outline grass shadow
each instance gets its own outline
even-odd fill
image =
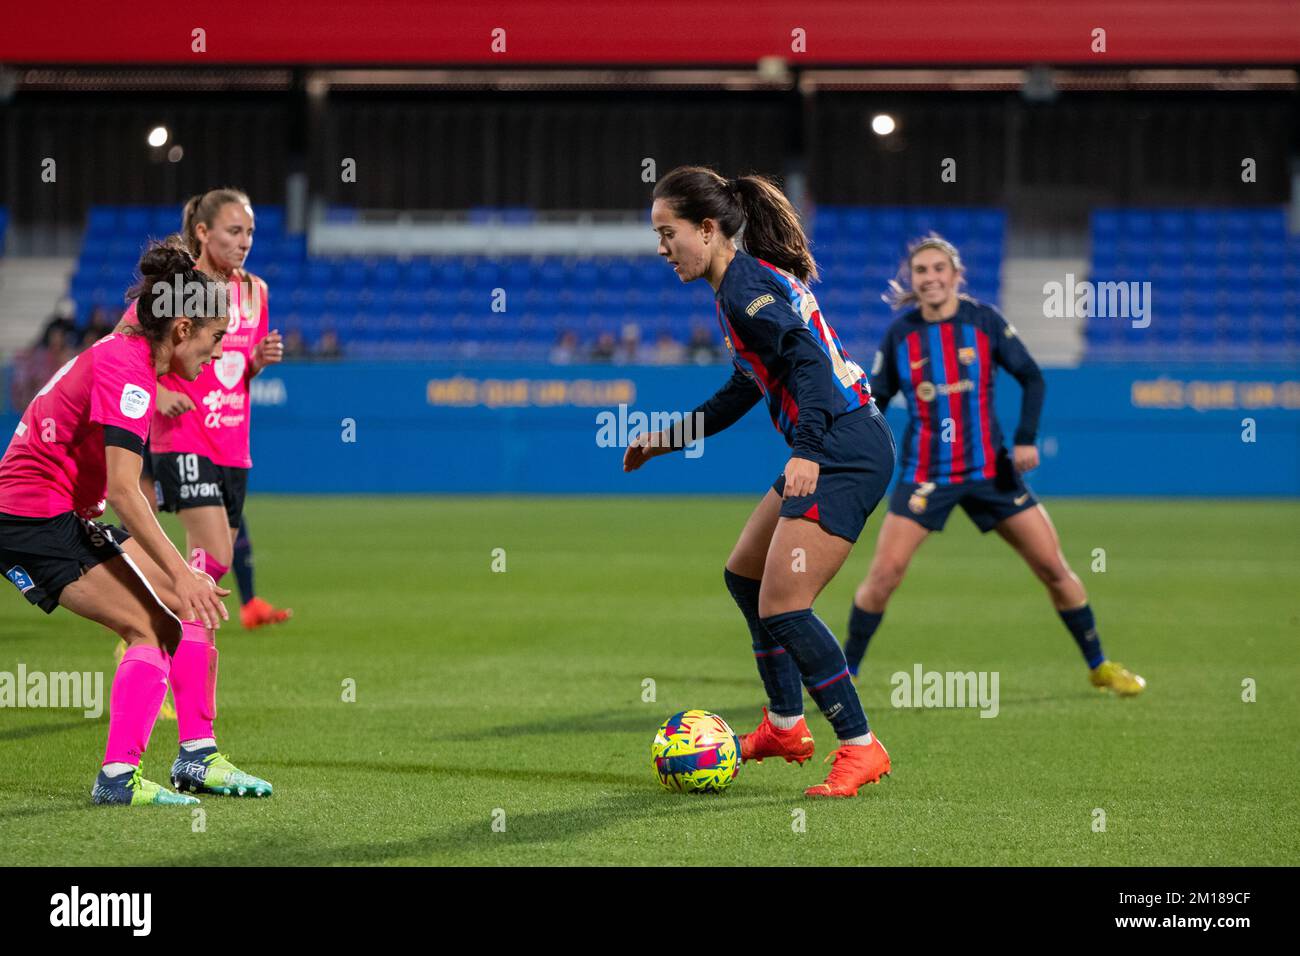
[[[241,865],[322,866],[384,864],[396,859],[427,858],[430,865],[438,865],[440,855],[472,853],[483,863],[528,861],[497,861],[492,855],[506,848],[580,839],[635,818],[652,822],[655,814],[671,809],[679,820],[681,814],[741,812],[759,806],[787,806],[788,797],[771,796],[743,798],[728,794],[717,797],[677,797],[639,786],[637,791],[612,796],[593,807],[567,807],[531,812],[507,812],[505,832],[493,832],[489,818],[473,824],[458,824],[412,838],[389,842],[355,842],[333,846],[305,845],[299,840],[276,845],[263,845],[258,857],[236,861]],[[233,863],[229,849],[210,853],[191,854],[157,861],[154,865],[196,867],[227,866]],[[610,865],[618,865],[618,859],[609,859]]]

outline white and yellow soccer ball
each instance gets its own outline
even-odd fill
[[[689,710],[673,715],[660,726],[651,747],[652,764],[659,782],[666,790],[679,792],[712,793],[725,789],[736,777],[740,764],[740,745],[737,736],[721,717],[703,710]]]

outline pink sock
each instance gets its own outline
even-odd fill
[[[202,552],[202,570],[211,576],[214,582],[219,583],[224,575],[228,572],[229,566],[218,563],[208,552]]]
[[[177,712],[179,740],[184,741],[214,737],[213,725],[216,715],[216,689],[218,666],[218,652],[215,646],[215,634],[197,621],[183,621],[182,626],[182,639],[171,662],[170,679]]]
[[[122,763],[138,766],[147,747],[150,736],[165,696],[170,663],[166,653],[160,649],[136,644],[127,649],[116,671],[110,693],[108,737],[103,764]]]

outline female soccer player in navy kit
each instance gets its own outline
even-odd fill
[[[703,424],[703,437],[675,430],[637,438],[624,455],[624,471],[634,471],[651,458],[728,427],[764,398],[774,423],[792,449],[792,457],[747,522],[724,568],[725,583],[748,623],[755,657],[770,703],[756,731],[741,736],[742,760],[778,757],[802,763],[812,755],[815,743],[803,717],[802,682],[838,735],[835,762],[825,782],[805,790],[809,796],[849,797],[891,771],[889,754],[871,732],[840,647],[830,630],[812,611],[813,601],[845,561],[867,518],[884,493],[895,462],[892,436],[872,400],[866,374],[848,357],[807,286],[818,274],[794,209],[773,182],[755,175],[729,181],[707,167],[678,167],[656,184],[651,217],[662,255],[683,283],[705,278],[715,290],[718,319],[735,366],[731,379],[689,417]],[[743,252],[734,239],[744,227]]]
[[[855,676],[892,593],[899,586],[912,556],[931,531],[941,531],[952,509],[959,504],[982,533],[995,529],[1023,558],[1047,588],[1055,608],[1086,658],[1092,685],[1127,697],[1142,692],[1146,681],[1104,656],[1084,586],[1065,561],[1054,526],[1021,476],[1039,465],[1035,438],[1045,390],[1042,375],[1012,326],[993,308],[960,293],[965,273],[957,248],[934,234],[913,244],[891,288],[894,307],[916,306],[889,326],[875,359],[870,380],[872,394],[882,411],[897,392],[905,394],[909,414],[900,471],[867,578],[856,591],[845,655]],[[994,409],[995,365],[1007,369],[1023,387],[1021,413],[1011,457],[1006,455]]]

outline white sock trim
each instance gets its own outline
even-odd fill
[[[114,762],[103,765],[102,771],[106,777],[116,777],[120,775],[133,772],[137,767],[128,763],[120,762]]]
[[[839,742],[841,746],[853,745],[862,746],[867,746],[871,744],[873,740],[873,736],[870,731],[865,735],[847,739],[841,739]]]
[[[216,742],[214,738],[202,738],[180,742],[180,747],[185,750],[191,752],[202,749],[211,748],[215,748]]]
[[[791,730],[802,720],[804,715],[801,713],[794,716],[786,716],[778,715],[768,712],[768,720],[776,727],[781,730]]]

